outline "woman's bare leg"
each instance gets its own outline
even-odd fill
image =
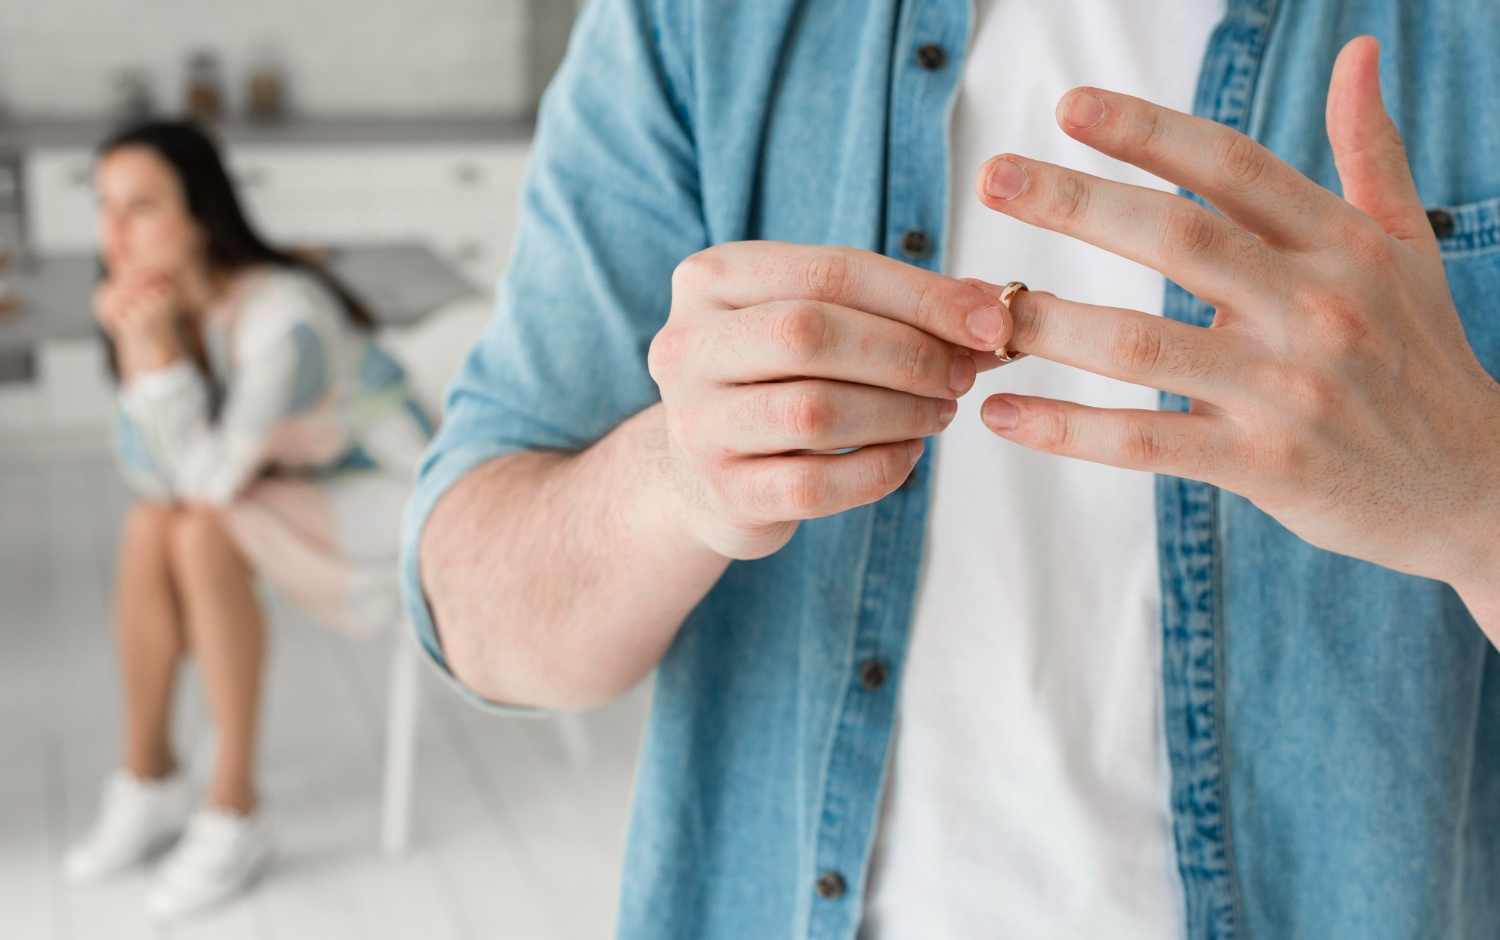
[[[181,510],[172,528],[171,547],[172,567],[184,613],[184,621],[192,650],[198,661],[203,687],[219,736],[217,761],[207,795],[208,805],[247,814],[253,813],[257,805],[254,772],[261,677],[265,648],[265,629],[250,570],[226,533],[216,513],[205,509]]]
[[[139,779],[159,779],[176,770],[176,760],[170,740],[172,702],[177,671],[187,648],[170,563],[171,538],[178,511],[171,506],[141,501],[131,508],[124,524],[120,545],[115,594],[115,630],[126,702],[125,768]]]

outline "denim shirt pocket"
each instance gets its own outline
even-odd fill
[[[1459,206],[1434,208],[1428,212],[1437,233],[1451,292],[1470,344],[1484,368],[1493,376],[1500,378],[1500,197]]]

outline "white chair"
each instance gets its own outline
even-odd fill
[[[409,624],[402,622],[392,639],[380,827],[381,852],[389,859],[400,859],[409,844],[410,824],[421,697],[421,653]],[[451,302],[414,325],[385,328],[378,335],[378,342],[405,367],[415,396],[430,415],[440,416],[444,390],[458,371],[465,354],[483,332],[493,311],[489,300],[477,297]],[[563,714],[553,718],[566,758],[573,767],[586,766],[591,758],[591,746],[585,726],[577,715]]]

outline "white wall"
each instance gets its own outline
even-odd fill
[[[190,49],[207,48],[219,53],[233,109],[242,108],[246,68],[260,49],[275,49],[289,77],[291,104],[298,114],[516,114],[527,108],[526,0],[0,0],[0,99],[17,115],[97,115],[112,104],[115,73],[122,67],[144,66],[151,72],[159,110],[177,111],[182,100],[183,66]]]

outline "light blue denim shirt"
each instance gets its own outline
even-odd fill
[[[718,242],[757,238],[856,246],[902,258],[902,234],[922,229],[933,249],[910,263],[940,271],[947,232],[948,119],[972,24],[967,0],[595,0],[579,21],[568,56],[542,107],[517,244],[493,322],[450,392],[448,416],[428,456],[408,518],[404,572],[412,619],[429,654],[444,663],[418,579],[415,544],[438,496],[482,461],[520,449],[583,449],[659,397],[646,369],[646,349],[669,312],[671,270],[689,253]],[[1176,846],[1190,938],[1491,938],[1500,937],[1500,661],[1450,588],[1313,549],[1240,498],[1194,482],[1161,477],[1157,491],[1163,596],[1164,682]],[[858,926],[922,553],[932,450],[903,488],[874,504],[802,525],[786,549],[759,561],[734,563],[689,618],[660,666],[630,829],[618,925],[623,940],[851,939]],[[1385,96],[1410,148],[1417,183],[1440,233],[1456,302],[1482,363],[1500,374],[1500,2],[1483,0],[1232,0],[1202,65],[1196,112],[1249,132],[1325,186],[1338,187],[1322,118],[1329,73],[1341,43],[1364,32],[1382,39]],[[1168,287],[1167,315],[1206,325],[1212,311],[1179,288]],[[889,681],[868,689],[858,677],[869,660],[887,665]],[[914,51],[933,42],[949,53],[938,68],[923,68]],[[837,871],[846,889],[819,894],[817,881]]]

